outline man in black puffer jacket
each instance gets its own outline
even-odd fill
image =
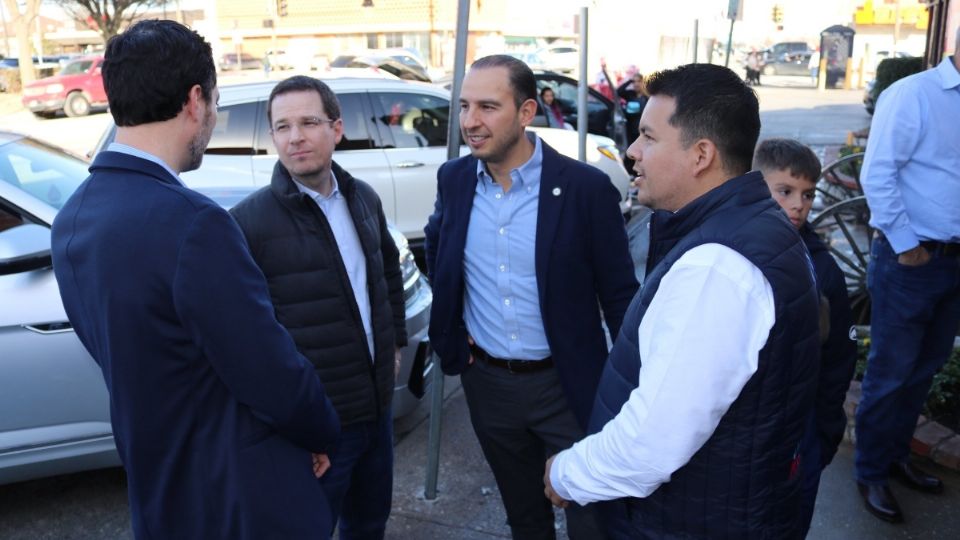
[[[295,76],[278,83],[269,96],[268,111],[272,137],[279,156],[270,185],[249,196],[230,211],[247,237],[253,257],[266,276],[278,320],[291,333],[300,352],[314,364],[342,423],[342,437],[329,457],[329,469],[320,479],[342,536],[354,538],[383,538],[391,503],[393,459],[391,401],[399,348],[406,344],[405,311],[398,249],[389,233],[379,197],[369,185],[353,177],[331,160],[334,149],[342,137],[343,127],[337,98],[329,87],[315,78]],[[331,536],[332,531],[317,531],[320,537]]]

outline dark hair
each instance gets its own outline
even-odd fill
[[[172,119],[178,115],[188,100],[190,89],[200,84],[203,98],[209,104],[217,81],[215,68],[210,45],[198,33],[179,23],[168,20],[143,20],[108,40],[102,66],[102,77],[111,113],[117,126],[133,126]]]
[[[804,178],[814,183],[820,178],[821,165],[819,160],[810,148],[796,140],[781,138],[764,139],[757,147],[754,156],[754,168],[762,171],[781,170],[788,170],[792,176]]]
[[[518,109],[526,100],[537,100],[537,87],[536,80],[532,71],[528,65],[520,60],[508,55],[497,54],[484,57],[477,60],[471,65],[471,70],[478,69],[496,68],[501,67],[507,69],[509,81],[513,90],[515,103]]]
[[[550,92],[555,94],[553,88],[549,86],[546,86],[540,90],[540,96],[542,99],[546,92]]]
[[[680,130],[682,144],[687,147],[697,140],[703,138],[709,139],[717,146],[725,171],[737,175],[750,171],[753,152],[760,132],[759,106],[757,96],[736,73],[727,68],[710,64],[688,64],[674,69],[661,71],[653,74],[646,79],[646,88],[649,96],[664,95],[675,99],[676,110],[668,122]]]
[[[330,87],[320,80],[309,76],[298,75],[290,77],[279,82],[272,90],[268,98],[267,109],[268,122],[272,125],[272,104],[275,98],[280,95],[293,92],[308,91],[314,91],[318,93],[325,113],[330,120],[338,120],[341,116],[341,112],[339,104],[335,94]]]

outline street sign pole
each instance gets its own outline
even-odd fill
[[[726,52],[724,66],[729,68],[730,59],[732,48],[732,37],[735,19],[739,18],[742,0],[729,0],[727,16],[730,20],[730,27],[726,47]]]

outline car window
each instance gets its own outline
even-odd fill
[[[446,146],[449,111],[449,101],[440,97],[410,93],[384,93],[373,93],[374,100],[379,106],[377,125],[380,131],[389,133],[393,140],[393,146],[397,148],[410,148]]]
[[[206,150],[205,154],[228,155],[254,155],[254,139],[257,110],[257,102],[251,102],[226,106],[219,109],[217,113],[217,122],[209,144]]]
[[[370,133],[363,104],[364,93],[344,93],[337,96],[341,111],[341,118],[343,122],[343,135],[341,141],[336,147],[336,151],[372,149],[378,147]],[[258,145],[260,154],[276,155],[276,149],[273,143],[268,123],[265,119],[261,124]]]
[[[88,175],[86,163],[71,156],[56,152],[35,141],[24,139],[17,142],[0,146],[0,180],[19,188],[55,208],[59,209]]]
[[[20,213],[11,208],[6,208],[1,201],[0,204],[0,232],[2,232],[24,224],[28,223]]]
[[[87,72],[91,66],[93,62],[92,60],[87,60],[83,61],[78,61],[67,64],[63,69],[60,74],[63,75],[69,75],[82,74]]]

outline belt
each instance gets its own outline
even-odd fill
[[[537,372],[551,368],[555,365],[551,356],[541,360],[526,360],[504,359],[497,358],[490,355],[476,344],[470,346],[471,353],[475,359],[481,360],[490,365],[504,369],[516,374]]]
[[[920,245],[933,255],[938,255],[944,257],[960,256],[960,243],[947,243],[936,241],[921,241]]]

